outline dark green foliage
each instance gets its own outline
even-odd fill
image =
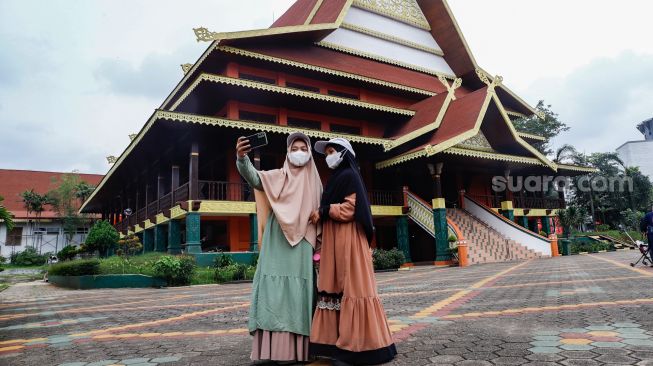
[[[234,264],[235,263],[233,259],[230,255],[222,253],[220,253],[215,257],[214,262],[214,268],[223,268]]]
[[[85,260],[78,260],[62,262],[52,265],[48,270],[48,275],[55,276],[71,276],[94,275],[98,275],[100,272],[100,264],[99,260],[95,259],[89,259]]]
[[[57,258],[61,261],[70,260],[74,259],[78,252],[77,248],[74,246],[70,245],[65,247],[57,253]]]
[[[183,256],[173,256],[167,255],[159,258],[153,265],[153,270],[157,277],[160,277],[166,280],[169,286],[181,286],[190,284],[194,273],[196,269],[195,258],[191,256],[181,255]]]
[[[21,252],[15,253],[11,255],[11,262],[13,265],[26,266],[38,266],[43,265],[46,263],[50,253],[43,254],[39,254],[36,249],[32,247],[29,247]]]
[[[382,249],[375,249],[373,253],[373,259],[374,269],[377,270],[396,269],[405,263],[405,258],[404,253],[396,248],[387,251]]]
[[[614,250],[614,248],[611,244],[607,243],[597,242],[584,242],[574,241],[571,245],[571,254],[577,254],[583,252],[595,253],[599,251],[606,250]]]
[[[98,250],[101,256],[106,257],[108,250],[116,246],[119,239],[119,234],[113,226],[107,221],[101,221],[96,222],[91,228],[85,243],[88,251],[93,251]]]
[[[536,115],[516,120],[513,123],[516,129],[519,131],[546,137],[546,141],[533,144],[539,151],[545,154],[549,154],[553,152],[550,148],[550,140],[562,132],[569,130],[569,127],[564,123],[560,121],[557,114],[551,110],[551,105],[546,105],[543,100],[540,100],[536,107],[537,110],[543,113],[545,118],[543,119]]]
[[[215,268],[214,276],[215,280],[219,283],[232,281],[247,280],[253,279],[253,274],[255,273],[256,267],[246,265],[238,263],[236,263],[221,267]]]

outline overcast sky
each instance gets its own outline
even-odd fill
[[[293,0],[195,0],[191,1],[133,0],[0,0],[0,168],[105,173],[108,169],[106,155],[119,155],[129,143],[128,134],[137,132],[182,77],[180,64],[195,61],[209,44],[196,42],[191,28],[203,26],[215,31],[229,31],[265,28],[289,7]],[[570,143],[587,152],[613,150],[624,142],[643,138],[634,125],[653,116],[653,29],[650,24],[653,4],[650,0],[623,0],[618,2],[603,0],[448,0],[479,64],[491,73],[503,75],[505,84],[533,105],[543,98],[572,129],[558,138],[555,144]]]

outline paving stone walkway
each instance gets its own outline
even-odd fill
[[[653,365],[653,268],[632,268],[627,264],[638,255],[631,251],[472,266],[467,268],[418,268],[408,271],[377,274],[380,294],[390,321],[399,354],[392,364],[417,366],[429,364],[446,365]],[[60,289],[41,282],[13,286],[0,294],[0,365],[66,365],[70,366],[113,365],[249,365],[250,338],[246,329],[250,284],[216,285],[161,289],[122,289],[77,291]]]

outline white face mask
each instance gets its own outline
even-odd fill
[[[338,152],[330,154],[331,155],[326,156],[326,162],[329,168],[331,169],[335,169],[340,165],[344,158],[344,151],[340,153],[338,153]]]
[[[306,165],[310,159],[310,155],[308,152],[300,151],[296,151],[288,153],[288,158],[289,162],[298,167],[302,167]]]

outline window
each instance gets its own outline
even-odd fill
[[[264,77],[251,74],[243,73],[239,73],[239,78],[242,79],[259,82],[269,84],[276,85],[276,80],[274,79]]]
[[[88,228],[81,227],[81,228],[79,227],[77,228],[76,229],[76,234],[88,234]]]
[[[46,234],[49,235],[57,235],[61,232],[60,231],[58,227],[50,227],[46,229]]]
[[[360,98],[356,95],[344,92],[337,91],[333,90],[328,90],[328,94],[334,96],[346,98],[351,99],[358,99]]]
[[[356,135],[360,135],[361,131],[360,127],[341,125],[336,124],[332,124],[331,123],[330,128],[332,132],[349,134]]]
[[[246,120],[259,122],[271,124],[277,124],[277,119],[276,115],[255,112],[245,111],[240,110],[239,113],[239,118],[242,120]]]
[[[22,233],[23,227],[15,227],[10,231],[8,232],[5,245],[8,246],[19,246],[21,245],[22,237]]]
[[[320,89],[317,87],[291,82],[287,82],[286,85],[287,87],[297,89],[313,92],[318,93],[320,92]]]
[[[288,126],[294,127],[311,129],[320,130],[321,128],[321,122],[313,120],[304,119],[292,117],[288,117]]]

